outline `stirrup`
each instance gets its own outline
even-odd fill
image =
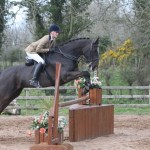
[[[28,80],[30,81],[30,85],[33,86],[37,88],[41,88],[41,87],[38,81],[31,79],[32,80]]]

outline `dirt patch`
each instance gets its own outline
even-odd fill
[[[115,115],[115,123],[114,134],[93,139],[83,141],[79,142],[74,142],[70,143],[74,146],[74,150],[142,150],[149,150],[150,146],[150,116],[148,115],[141,116],[139,115]],[[34,143],[34,135],[33,133],[30,137],[28,134],[29,127],[31,123],[32,117],[18,116],[0,116],[0,150],[29,150],[30,148]],[[67,133],[68,129],[66,129]]]

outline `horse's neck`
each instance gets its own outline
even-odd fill
[[[87,43],[80,41],[73,41],[69,43],[63,47],[62,48],[63,52],[69,54],[75,55],[78,56],[82,54],[82,52],[83,54],[82,49],[87,46]]]

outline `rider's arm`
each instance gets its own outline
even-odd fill
[[[36,48],[36,52],[39,53],[44,53],[49,51],[48,45],[49,41],[49,36],[47,35],[45,36],[39,40],[39,43],[37,47]],[[46,47],[46,48],[45,49],[45,47]]]

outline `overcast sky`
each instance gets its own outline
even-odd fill
[[[14,23],[14,25],[18,26],[25,23],[26,16],[24,11],[23,13],[24,8],[23,10],[23,8],[19,10],[19,7],[17,6],[12,6],[14,7],[10,10],[13,11],[15,13],[17,13],[16,18],[9,21],[9,25],[10,24]],[[12,1],[22,1],[20,0],[9,0]]]

